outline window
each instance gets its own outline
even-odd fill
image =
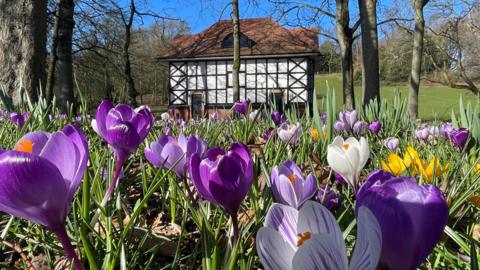
[[[254,46],[255,44],[255,42],[247,37],[247,36],[240,32],[239,34],[240,38],[240,47],[246,47],[250,48]],[[233,48],[233,33],[229,33],[223,40],[221,46],[223,48]]]

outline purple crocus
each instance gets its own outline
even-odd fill
[[[65,223],[75,193],[82,180],[88,160],[88,148],[87,141],[83,132],[72,125],[66,125],[62,131],[50,133],[40,131],[26,134],[15,144],[15,150],[5,151],[0,154],[0,211],[43,225],[57,236],[65,251],[68,258],[74,261],[75,269],[79,270],[83,267],[70,242],[65,229]]]
[[[450,132],[450,139],[457,148],[461,150],[464,148],[469,136],[469,130],[465,128],[460,128],[458,129],[454,129],[454,130]]]
[[[265,269],[270,270],[291,270],[295,269],[310,270],[322,269],[337,270],[375,270],[379,260],[382,243],[382,237],[379,224],[370,210],[365,207],[360,207],[357,219],[357,232],[356,245],[351,258],[349,267],[343,235],[338,224],[330,211],[317,202],[307,201],[299,210],[286,205],[274,203],[268,211],[263,227],[257,232],[256,241],[256,250]]]
[[[286,121],[286,116],[277,111],[273,111],[271,114],[271,118],[274,123],[278,126],[279,125]]]
[[[392,137],[390,137],[385,140],[384,145],[389,151],[394,152],[395,152],[398,147],[400,142],[398,138]]]
[[[300,168],[291,160],[286,160],[283,164],[273,167],[271,174],[271,186],[272,192],[276,201],[283,204],[288,205],[297,209],[306,201],[314,195],[317,189],[317,180],[313,173],[310,173],[305,179]]]
[[[448,122],[441,125],[440,126],[439,131],[442,136],[447,139],[450,137],[450,133],[454,130],[453,126],[451,122]]]
[[[274,130],[274,128],[270,127],[269,129],[262,134],[262,138],[266,141],[268,141]]]
[[[28,112],[20,113],[13,112],[9,114],[10,121],[17,126],[18,129],[22,129],[29,117],[29,113]]]
[[[320,120],[324,123],[322,124],[326,124],[327,119],[327,115],[328,114],[324,113],[320,115]]]
[[[245,99],[245,100],[237,102],[233,105],[233,109],[240,114],[244,116],[246,116],[249,108],[250,102],[250,100],[249,99]]]
[[[154,118],[148,107],[142,106],[134,110],[130,106],[123,104],[119,104],[114,107],[110,101],[104,99],[97,109],[95,117],[92,121],[92,127],[111,147],[115,155],[115,166],[114,173],[112,180],[103,200],[101,205],[105,206],[115,187],[123,165],[126,161],[131,153],[136,150],[148,134],[154,122]]]
[[[376,120],[372,122],[368,125],[368,127],[369,131],[375,134],[378,134],[380,131],[382,126],[382,122],[380,120]]]
[[[249,114],[250,121],[251,120],[257,120],[257,121],[261,119],[261,116],[260,111],[261,110],[257,109],[253,111]]]
[[[188,164],[192,155],[196,153],[202,158],[207,148],[207,142],[206,142],[194,135],[187,136],[186,138],[182,132],[178,137],[178,139],[169,135],[161,135],[157,141],[150,144],[150,147],[146,147],[144,151],[145,156],[150,163],[157,167],[163,166],[164,168],[169,169],[176,173],[179,178],[184,179],[186,175]]]
[[[237,213],[241,204],[252,184],[253,178],[253,161],[247,146],[239,142],[234,142],[229,151],[218,148],[213,148],[207,151],[203,160],[198,153],[192,155],[189,166],[189,174],[192,182],[200,197],[225,208],[232,218],[232,222],[234,230],[233,244],[236,245],[238,238],[238,226]]]
[[[367,127],[368,126],[366,122],[362,121],[357,121],[353,126],[352,130],[354,134],[358,135],[363,134],[363,133]]]
[[[346,126],[344,122],[340,121],[336,121],[334,125],[334,129],[339,132],[345,131],[346,130]]]
[[[326,208],[333,212],[340,208],[342,200],[342,199],[333,189],[329,187],[325,188],[320,187],[317,194],[316,198],[318,202],[323,204]]]
[[[357,110],[346,110],[348,111],[340,112],[339,115],[339,121],[344,123],[344,127],[346,131],[351,131],[358,120],[358,113],[355,111]]]
[[[348,185],[348,183],[343,176],[335,171],[333,171],[334,176],[335,180],[339,182],[342,185]]]
[[[380,269],[399,270],[415,270],[424,261],[440,239],[448,220],[448,206],[440,189],[433,185],[420,186],[413,177],[397,177],[383,170],[376,170],[369,175],[357,194],[356,208],[365,207],[369,208],[377,218],[382,232],[383,240],[382,252],[379,265]]]

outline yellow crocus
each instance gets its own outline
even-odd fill
[[[445,164],[447,165],[442,166],[439,160],[434,156],[426,166],[421,167],[420,171],[423,177],[427,183],[430,183],[432,180],[434,174],[436,177],[440,177],[442,175],[447,171],[449,167],[449,163]]]
[[[312,131],[310,132],[312,137],[315,142],[318,141],[319,135],[318,129],[314,128],[310,130]]]
[[[384,170],[396,175],[401,175],[406,169],[407,168],[405,164],[403,159],[401,157],[394,153],[390,153],[388,157],[387,162],[383,161],[381,161],[381,165],[383,169]]]
[[[406,151],[404,154],[404,158],[403,160],[406,167],[410,168],[411,171],[415,174],[421,171],[424,166],[424,162],[420,157],[418,153],[412,146],[408,146]]]
[[[475,172],[480,174],[480,163],[477,163],[475,166]]]

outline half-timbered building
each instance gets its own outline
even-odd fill
[[[273,98],[287,107],[296,106],[301,108],[312,104],[313,95],[315,62],[319,55],[318,50],[318,28],[285,28],[270,18],[240,19],[240,56],[241,62],[239,75],[240,93],[240,99],[248,98],[253,106],[258,106]],[[169,49],[159,60],[168,64],[170,76],[169,87],[169,107],[178,109],[183,117],[187,118],[200,116],[213,111],[231,108],[234,101],[233,97],[232,78],[233,46],[232,21],[224,20],[216,23],[198,34],[176,36],[172,41]]]

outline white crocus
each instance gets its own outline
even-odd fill
[[[359,142],[356,138],[352,137],[345,140],[338,135],[328,147],[327,152],[327,159],[328,163],[333,170],[341,175],[351,186],[355,191],[357,190],[360,173],[367,162],[370,154],[368,143],[364,137],[361,137]]]

